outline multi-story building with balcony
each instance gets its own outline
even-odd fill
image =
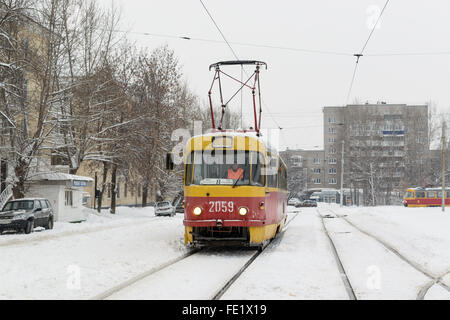
[[[342,172],[343,167],[343,189],[355,200],[354,194],[359,194],[359,190],[363,190],[363,201],[369,203],[376,198],[378,202],[391,203],[403,193],[404,188],[414,185],[423,185],[427,183],[430,158],[428,130],[428,105],[389,104],[383,103],[367,104],[339,106],[328,106],[323,108],[323,128],[324,146],[323,150],[287,150],[281,154],[288,164],[291,180],[291,185],[298,187],[294,182],[301,177],[301,190],[335,190],[340,191]]]
[[[324,107],[324,145],[326,177],[324,181],[326,188],[340,188],[341,180],[342,158],[344,162],[344,179],[343,184],[345,188],[361,188],[365,191],[366,201],[376,193],[386,194],[385,203],[390,203],[389,196],[399,192],[409,185],[422,183],[425,177],[429,146],[428,131],[428,105],[387,104],[383,103],[371,104],[366,103],[362,105],[349,105],[341,107]]]

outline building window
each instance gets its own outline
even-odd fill
[[[337,159],[335,158],[329,158],[329,164],[336,164],[337,163]]]
[[[314,168],[313,171],[314,173],[319,174],[321,173],[321,169],[319,168]]]
[[[331,143],[335,143],[336,142],[336,138],[334,137],[330,137],[329,139],[328,137],[328,142]]]
[[[329,184],[336,184],[337,182],[336,178],[329,178],[328,181]]]
[[[73,204],[73,191],[71,190],[65,190],[65,206],[72,206]]]
[[[314,164],[320,164],[320,158],[314,158],[313,161]]]
[[[329,174],[336,174],[337,173],[337,169],[333,167],[331,168],[329,168]]]
[[[320,184],[321,183],[321,179],[319,178],[316,178],[312,179],[313,183],[316,184]]]
[[[334,117],[329,117],[328,119],[328,123],[336,123],[336,118]]]
[[[334,147],[330,147],[329,152],[329,153],[334,154],[336,153],[336,148]]]
[[[336,128],[334,127],[329,127],[328,129],[328,133],[331,134],[336,134]]]
[[[294,167],[302,167],[302,157],[300,156],[292,156],[291,158],[293,168]]]

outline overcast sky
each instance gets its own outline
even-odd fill
[[[269,67],[261,73],[263,101],[263,128],[283,128],[280,140],[281,149],[287,147],[309,149],[315,146],[323,147],[322,110],[324,106],[345,104],[355,62],[354,53],[359,53],[369,35],[377,16],[385,4],[386,0],[312,0],[308,1],[228,0],[202,0],[212,15],[239,58],[266,61]],[[417,104],[424,104],[431,100],[444,112],[450,112],[450,2],[446,0],[391,0],[388,5],[360,60],[349,102],[360,101]],[[223,41],[221,37],[199,0],[146,1],[142,0],[113,0],[122,10],[122,30]],[[193,91],[206,101],[213,74],[207,69],[210,64],[223,60],[235,60],[227,44],[172,38],[129,34],[138,46],[152,49],[166,44],[175,51],[183,68],[184,75]],[[234,42],[332,52],[328,54],[245,46]],[[424,52],[443,53],[448,54],[369,56],[378,54],[419,53]],[[249,119],[251,104],[244,105],[245,118]],[[240,99],[230,107],[240,111]],[[240,69],[227,69],[240,77]],[[105,5],[110,5],[112,0],[98,0]]]

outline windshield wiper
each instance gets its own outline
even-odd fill
[[[232,188],[235,188],[239,180],[240,181],[245,176],[245,172],[246,168],[244,168],[242,176],[238,178],[234,184],[233,184]]]

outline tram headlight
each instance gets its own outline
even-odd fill
[[[248,212],[248,209],[245,207],[240,207],[238,211],[241,216],[245,216]]]
[[[200,207],[195,207],[193,210],[193,214],[199,216],[202,212],[202,208]]]

